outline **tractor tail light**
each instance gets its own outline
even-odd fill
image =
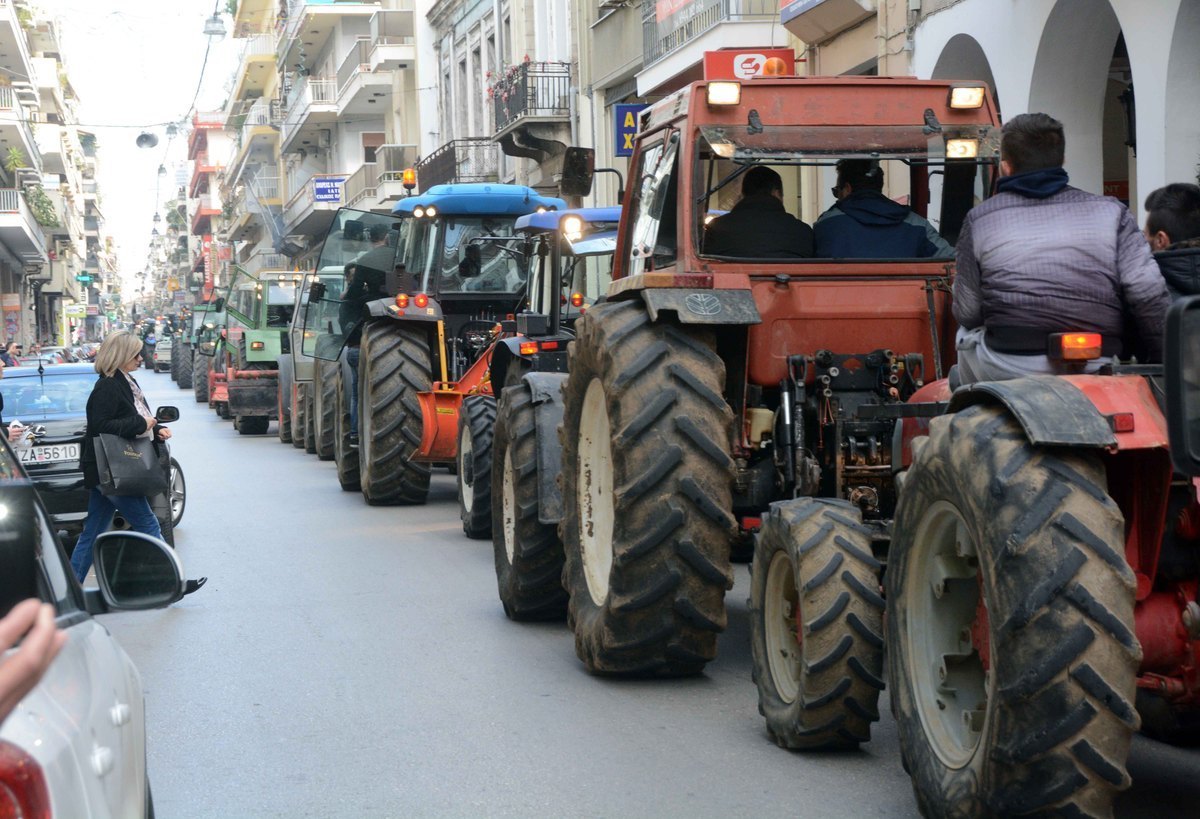
[[[1130,433],[1135,431],[1135,415],[1130,412],[1120,412],[1109,415],[1110,424],[1114,432],[1119,433]]]
[[[37,761],[17,746],[0,740],[0,817],[20,817],[24,819],[51,819],[51,799],[43,771]]]
[[[1060,333],[1050,335],[1048,353],[1050,358],[1067,361],[1086,361],[1101,358],[1103,340],[1100,333]]]
[[[424,308],[428,306],[429,300],[428,295],[421,293],[415,296],[413,300],[414,305],[418,308]]]
[[[520,355],[525,356],[535,355],[539,351],[538,342],[521,342],[519,345],[519,351]]]
[[[252,341],[250,344],[250,351],[261,351],[265,349],[265,343],[261,341]]]
[[[546,341],[539,344],[539,349],[542,351],[548,351],[557,350],[560,346],[558,341]]]
[[[405,293],[400,293],[395,298],[397,307],[401,309],[407,309],[409,305],[409,295]]]
[[[573,293],[570,298],[570,302],[572,306],[578,308],[583,306],[584,302],[584,298],[583,294],[579,293]]]

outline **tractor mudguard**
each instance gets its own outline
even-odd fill
[[[675,312],[681,324],[750,325],[761,323],[761,318],[751,292],[747,290],[697,290],[670,288],[645,288],[639,292],[653,321],[657,321],[660,310]]]
[[[386,298],[369,302],[366,306],[368,312],[371,317],[382,317],[431,322],[435,322],[443,318],[443,313],[439,304],[431,299],[426,307],[420,309],[410,300],[408,308],[400,309],[393,298]]]
[[[235,416],[242,415],[277,417],[277,400],[278,380],[273,376],[269,378],[241,379],[233,379],[226,382],[227,400],[230,413]]]
[[[1116,447],[1117,440],[1110,422],[1082,390],[1066,376],[1031,376],[1003,381],[979,382],[961,387],[951,397],[948,412],[954,412],[976,404],[1001,403],[1021,425],[1030,443],[1037,445],[1057,445],[1102,448]],[[1115,379],[1110,376],[1098,376],[1093,378]]]
[[[561,469],[561,453],[562,449],[557,430],[563,418],[564,409],[561,388],[567,377],[564,373],[535,372],[526,374],[522,379],[530,388],[533,403],[536,428],[535,438],[537,453],[538,475],[538,519],[543,524],[557,524],[562,518],[562,495],[556,478]]]
[[[489,377],[497,396],[505,383],[507,370],[513,360],[520,356],[519,346],[523,338],[517,336],[506,338],[501,338],[497,340],[493,351]]]

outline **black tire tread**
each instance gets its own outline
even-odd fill
[[[459,412],[457,441],[461,442],[464,430],[469,430],[472,460],[470,465],[462,463],[462,452],[458,453],[458,491],[460,515],[465,536],[475,539],[487,539],[492,537],[492,446],[497,407],[497,400],[491,395],[471,395],[464,398]],[[468,490],[472,493],[471,511],[467,511],[463,496]],[[467,474],[472,476],[472,483],[469,487],[464,481]]]
[[[335,406],[333,440],[334,444],[334,460],[338,482],[343,491],[361,491],[360,474],[359,449],[351,444],[350,408],[346,399],[343,368],[339,367],[335,376],[336,388],[334,401]]]
[[[337,371],[339,367],[338,362],[314,359],[312,390],[312,420],[314,439],[314,450],[320,460],[332,460],[334,456],[333,450],[334,442],[334,423],[336,408]]]

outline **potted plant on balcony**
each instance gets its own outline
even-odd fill
[[[30,185],[25,188],[23,192],[26,202],[39,225],[43,227],[56,228],[61,225],[54,204],[41,185]]]

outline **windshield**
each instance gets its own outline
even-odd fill
[[[25,420],[50,416],[82,416],[86,411],[86,405],[97,378],[95,373],[83,372],[62,374],[48,369],[44,376],[8,377],[3,380],[4,408],[6,419]]]
[[[516,243],[488,241],[497,237],[513,237],[514,216],[448,216],[440,218],[416,220],[420,225],[414,228],[410,254],[405,258],[410,271],[423,271],[421,290],[435,294],[486,292],[491,293],[517,293],[525,283],[528,271],[527,260],[516,248]]]
[[[811,258],[873,258],[882,259],[951,258],[966,212],[988,195],[998,171],[999,129],[985,125],[924,127],[920,126],[769,126],[758,128],[740,126],[701,126],[693,184],[698,207],[691,209],[697,223],[691,226],[699,252],[712,257],[793,263],[810,255],[761,253],[754,243],[730,235],[730,225],[745,226],[745,215],[704,219],[705,214],[733,211],[743,199],[742,188],[752,168],[764,165],[779,177],[783,209],[814,228]],[[869,179],[846,186],[855,169],[865,169]],[[896,233],[906,231],[918,238],[910,243],[895,240]]]

